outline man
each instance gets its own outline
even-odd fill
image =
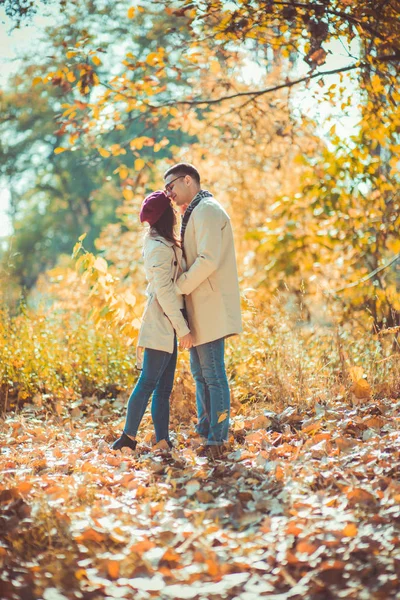
[[[198,454],[217,458],[222,456],[225,449],[224,443],[228,436],[230,405],[230,392],[224,364],[224,341],[226,337],[240,333],[242,329],[240,306],[240,295],[232,229],[228,214],[208,191],[201,189],[199,173],[195,167],[186,163],[180,163],[167,170],[164,176],[166,194],[182,209],[186,208],[182,220],[181,235],[184,254],[187,264],[187,271],[179,277],[176,283],[178,289],[185,297],[190,329],[194,339],[190,354],[191,370],[196,383],[196,399],[198,415],[197,431],[205,443]]]

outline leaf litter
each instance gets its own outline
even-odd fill
[[[56,414],[47,414],[41,406],[28,406],[17,414],[3,418],[1,438],[0,527],[0,598],[42,598],[49,600],[81,598],[195,599],[214,598],[242,600],[273,599],[397,598],[400,587],[400,461],[399,402],[391,399],[372,400],[351,406],[342,400],[326,406],[316,405],[304,410],[289,405],[280,415],[257,405],[258,414],[251,417],[233,415],[228,453],[222,461],[197,457],[192,415],[185,423],[173,428],[175,448],[169,453],[164,444],[154,445],[150,417],[145,417],[143,442],[134,453],[130,449],[114,452],[109,447],[120,431],[123,406],[118,402],[78,413],[64,409]]]

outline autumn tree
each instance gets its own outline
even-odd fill
[[[250,158],[252,178],[260,184],[250,190],[243,175],[249,164],[236,162],[235,174],[242,172],[243,194],[252,194],[251,206],[260,208],[250,216],[243,211],[243,223],[256,246],[256,272],[267,272],[266,283],[281,282],[295,290],[305,289],[307,281],[317,282],[319,290],[331,291],[346,288],[338,298],[345,308],[367,310],[376,328],[397,322],[395,233],[398,225],[396,158],[398,151],[397,77],[399,28],[398,3],[349,2],[344,0],[302,2],[242,2],[233,4],[212,0],[195,3],[180,1],[172,4],[161,1],[130,6],[128,2],[118,2],[107,16],[101,3],[91,2],[93,17],[85,19],[85,1],[71,5],[59,4],[68,23],[64,42],[55,46],[50,68],[32,71],[33,82],[44,95],[50,85],[60,89],[64,102],[58,125],[60,134],[55,152],[61,157],[69,150],[91,149],[105,160],[117,158],[116,174],[128,203],[142,187],[135,175],[145,169],[152,171],[164,143],[176,155],[176,146],[184,147],[182,132],[207,137],[207,128],[226,139],[231,136],[248,149],[251,136],[265,126],[264,114],[269,101],[278,91],[281,108],[274,107],[275,98],[269,103],[271,127],[278,138],[292,143],[291,157],[298,151],[296,179],[285,191],[277,185],[274,199],[269,183],[262,184],[265,168],[260,160],[255,172]],[[296,106],[299,91],[338,108],[344,113],[356,103],[358,114],[353,136],[337,134],[333,122],[328,141],[311,147],[319,150],[307,152],[297,140],[315,133],[317,125]],[[127,39],[119,57],[100,29],[106,23],[108,32],[135,31],[136,38]],[[349,63],[333,68],[324,66],[331,53],[337,52],[338,43],[347,54]],[[259,75],[257,83],[243,81],[246,60],[257,64]],[[255,143],[252,153],[267,158],[259,143]],[[284,104],[287,118],[280,124],[280,111]],[[128,147],[133,155],[129,163],[124,153]],[[320,92],[311,84],[314,79],[321,85]],[[223,194],[224,177],[217,182]],[[74,26],[85,21],[85,31]],[[330,85],[330,75],[341,76]],[[290,136],[295,121],[297,137]],[[134,129],[125,129],[129,121],[135,124]],[[305,63],[309,71],[298,72]],[[269,199],[264,203],[257,200],[258,196]],[[217,156],[213,167],[219,171]],[[256,283],[263,286],[262,275]],[[223,109],[231,118],[223,118]]]
[[[132,198],[135,186],[152,178],[149,166],[156,156],[165,157],[172,153],[165,136],[169,119],[162,117],[157,118],[156,134],[139,112],[125,112],[119,125],[102,122],[100,130],[108,150],[100,146],[98,150],[89,144],[74,146],[74,152],[61,153],[61,144],[66,140],[73,146],[80,136],[64,124],[65,116],[72,121],[77,115],[65,108],[64,96],[77,80],[72,72],[63,70],[61,59],[68,41],[74,42],[85,34],[91,39],[100,34],[104,10],[92,13],[87,2],[80,2],[64,8],[63,12],[55,18],[56,25],[45,30],[36,54],[24,56],[24,68],[10,80],[0,96],[2,141],[0,145],[0,171],[11,193],[11,213],[14,232],[7,252],[3,258],[4,269],[24,287],[31,288],[39,273],[55,265],[60,254],[69,254],[81,232],[87,232],[85,243],[89,249],[94,249],[94,242],[105,225],[115,220],[115,209],[126,199]],[[142,27],[130,32],[130,19],[120,19],[116,9],[114,23],[103,40],[102,54],[108,53],[106,63],[101,68],[107,77],[114,68],[117,39],[123,37],[139,55],[160,42],[146,33],[156,25],[148,13]],[[40,84],[38,73],[47,73],[50,64],[60,66],[60,77],[46,88]],[[169,136],[170,142],[179,145],[191,139],[179,130]],[[94,55],[88,61],[100,68],[101,60]],[[154,18],[160,20],[159,31],[161,36],[163,15],[155,14]],[[87,105],[81,100],[76,111],[85,109]],[[82,21],[87,25],[86,33],[81,30]],[[115,118],[115,110],[108,120]]]

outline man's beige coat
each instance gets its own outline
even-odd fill
[[[148,298],[143,315],[138,340],[137,362],[140,369],[142,354],[141,348],[146,348],[165,351],[169,353],[173,353],[174,341],[174,329],[178,337],[182,337],[190,332],[181,310],[184,306],[183,296],[176,291],[175,282],[177,277],[182,271],[181,267],[182,261],[182,250],[160,236],[154,237],[149,235],[145,238],[144,247],[144,266],[148,285],[146,291]]]
[[[206,197],[194,208],[187,225],[184,238],[184,250],[188,270],[177,279],[177,288],[184,294],[191,332],[194,336],[194,346],[199,345],[235,334],[239,334],[242,330],[239,286],[232,228],[229,216],[220,204],[212,197]]]

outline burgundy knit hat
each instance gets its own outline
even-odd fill
[[[162,191],[155,191],[146,197],[143,202],[140,213],[140,222],[148,222],[150,226],[154,225],[162,215],[168,207],[170,205],[170,201],[167,195]]]

